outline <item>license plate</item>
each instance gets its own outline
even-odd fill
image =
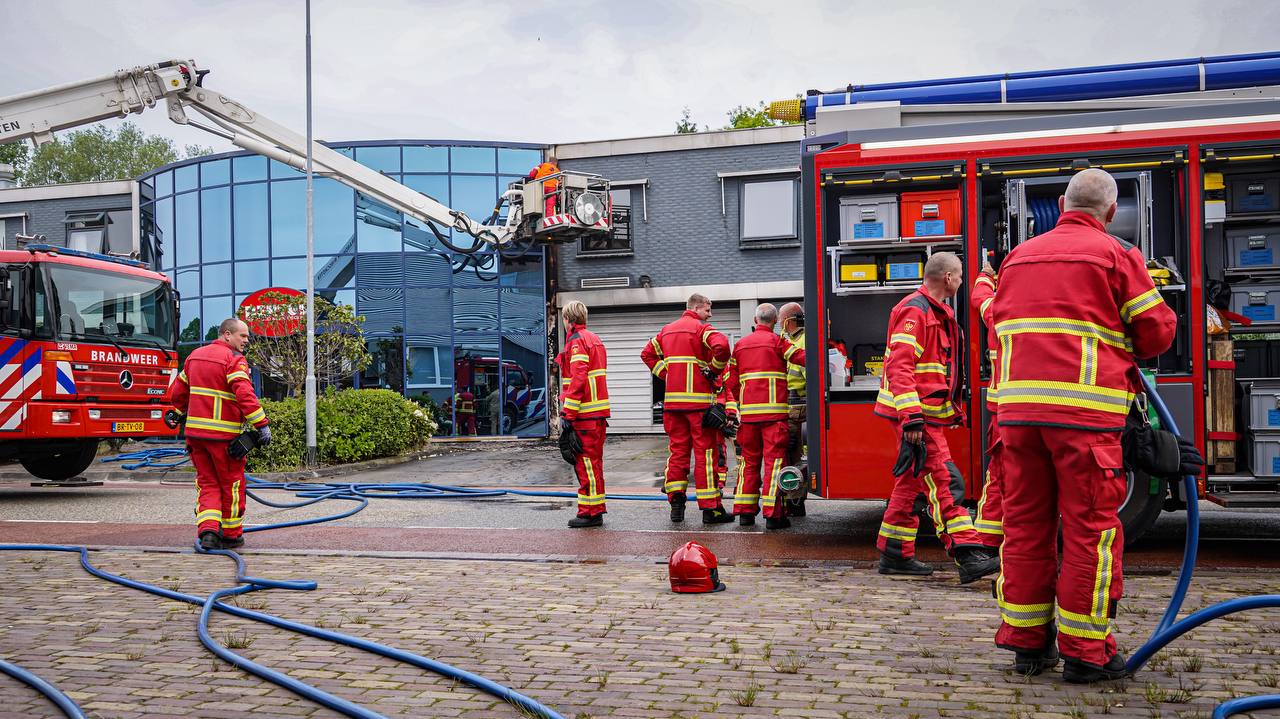
[[[144,422],[112,422],[112,432],[140,432],[144,431]]]

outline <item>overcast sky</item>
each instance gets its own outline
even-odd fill
[[[1077,0],[1066,2],[845,0],[573,2],[378,0],[312,0],[316,138],[330,140],[397,138],[561,142],[670,133],[686,105],[699,125],[722,126],[729,107],[791,97],[809,88],[830,89],[844,85],[1280,49],[1280,3],[1227,0]],[[0,97],[171,58],[189,58],[212,72],[205,84],[300,132],[304,129],[304,0],[202,0],[191,2],[140,0],[2,0],[6,30],[0,66]],[[161,107],[136,120],[147,129],[186,143],[230,147],[199,131],[170,124]]]

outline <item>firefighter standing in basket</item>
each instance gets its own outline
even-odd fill
[[[561,404],[562,432],[576,432],[581,451],[575,452],[574,463],[579,486],[577,494],[577,516],[568,522],[569,528],[601,527],[606,512],[603,455],[603,451],[610,408],[606,380],[607,358],[605,346],[598,336],[587,329],[588,310],[583,302],[571,301],[565,305],[562,314],[567,333],[565,348],[556,359],[561,377]]]
[[[663,425],[669,440],[669,456],[665,469],[663,491],[668,495],[671,522],[683,522],[692,450],[697,503],[702,510],[704,525],[733,522],[733,516],[724,509],[715,475],[718,431],[724,427],[725,413],[719,411],[715,396],[718,382],[728,364],[731,352],[728,339],[707,322],[712,315],[712,300],[700,294],[693,294],[689,299],[682,317],[664,327],[643,349],[640,357],[653,374],[664,381]],[[703,425],[707,417],[721,419],[720,427]]]
[[[743,451],[739,459],[734,509],[741,525],[753,525],[762,498],[767,530],[785,529],[790,526],[785,505],[778,497],[778,475],[786,459],[789,441],[787,422],[786,382],[788,363],[804,364],[805,352],[772,331],[779,313],[771,303],[758,305],[754,317],[756,325],[752,333],[739,340],[734,347],[729,383],[730,391],[739,398],[739,412],[742,424],[737,433]]]
[[[252,425],[257,431],[257,446],[270,444],[271,433],[267,418],[254,392],[247,363],[242,353],[249,341],[249,329],[242,320],[231,318],[221,323],[217,340],[196,349],[186,359],[182,370],[171,386],[169,400],[174,409],[165,419],[173,428],[184,421],[187,447],[196,472],[198,495],[196,513],[197,533],[200,546],[204,550],[234,548],[243,545],[242,526],[246,498],[245,477],[246,453],[234,456],[244,424]]]
[[[1177,319],[1153,284],[1140,249],[1105,232],[1118,207],[1116,181],[1102,169],[1086,169],[1073,176],[1058,203],[1062,213],[1054,228],[1014,248],[1001,265],[999,289],[993,305],[999,364],[998,404],[1004,498],[1002,572],[995,586],[1002,621],[996,636],[996,645],[1015,652],[1014,670],[1035,675],[1065,659],[1064,679],[1075,684],[1124,677],[1126,664],[1109,627],[1122,593],[1122,528],[1117,514],[1128,490],[1120,437],[1140,383],[1134,359],[1154,357],[1169,348],[1175,336]],[[1057,554],[1059,526],[1063,553],[1060,567]]]
[[[924,493],[929,515],[944,546],[958,564],[961,583],[968,583],[999,570],[999,559],[983,545],[966,509],[960,506],[956,494],[963,494],[963,477],[951,459],[943,429],[964,422],[961,400],[960,355],[965,348],[952,308],[943,302],[955,296],[962,283],[962,265],[955,253],[941,252],[932,255],[924,267],[924,283],[891,310],[883,377],[874,412],[894,422],[899,442],[899,457],[892,470],[896,478],[877,540],[880,574],[931,575],[932,567],[915,559],[915,542],[919,521],[913,510],[918,495]]]

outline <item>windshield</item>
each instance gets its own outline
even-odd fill
[[[56,318],[55,326],[58,339],[94,341],[97,337],[109,338],[123,345],[159,345],[164,348],[171,347],[174,337],[173,307],[166,284],[160,280],[66,265],[47,264],[49,289]]]

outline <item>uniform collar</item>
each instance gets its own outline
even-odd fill
[[[933,308],[946,314],[951,315],[952,311],[949,306],[939,302],[932,297],[927,291],[923,284],[915,291],[926,299]]]
[[[1085,225],[1093,228],[1099,231],[1105,231],[1104,225],[1095,217],[1089,214],[1078,211],[1065,211],[1060,217],[1058,221],[1058,225],[1068,224]]]
[[[569,332],[570,335],[586,329],[586,324],[574,323],[570,325]]]
[[[755,331],[764,331],[773,334],[774,330],[770,327],[766,325],[757,323],[754,328]]]
[[[688,317],[701,322],[702,320],[694,310],[690,310],[686,309],[683,314],[684,317]]]

